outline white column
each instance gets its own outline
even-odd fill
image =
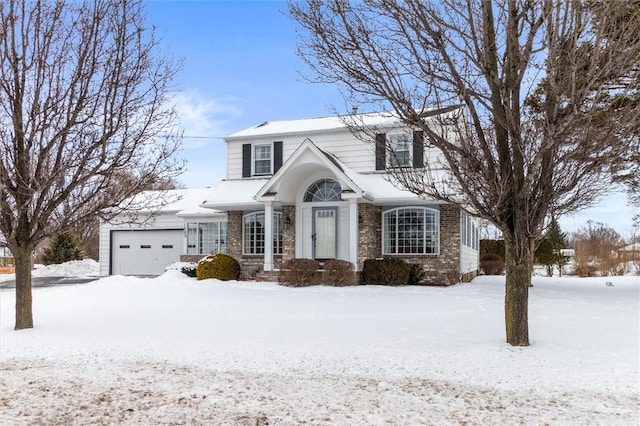
[[[353,199],[349,199],[349,261],[353,263],[357,272],[358,269],[358,237],[359,233],[358,212],[358,208],[357,199],[351,198]]]
[[[273,207],[270,201],[265,203],[265,243],[264,266],[264,271],[273,271]]]

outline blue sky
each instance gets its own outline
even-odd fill
[[[265,121],[313,117],[331,115],[334,107],[343,112],[348,110],[337,89],[333,86],[308,83],[302,76],[308,71],[301,59],[296,56],[296,25],[285,15],[286,1],[223,1],[215,0],[185,1],[151,0],[146,3],[148,23],[156,26],[163,47],[175,57],[184,59],[184,67],[175,82],[180,91],[177,101],[185,136],[182,155],[187,161],[187,171],[179,178],[185,186],[191,188],[213,186],[225,177],[225,144],[222,138],[232,133]],[[592,220],[609,224],[625,237],[632,231],[632,211],[624,194],[615,194],[601,201],[597,207],[559,220],[565,231],[572,231]]]
[[[187,187],[213,186],[225,176],[225,146],[221,137],[265,121],[331,115],[331,105],[344,104],[336,88],[327,85],[313,84],[304,81],[299,72],[305,66],[295,53],[296,39],[294,23],[284,14],[286,3],[277,1],[149,1],[147,5],[147,18],[149,23],[157,26],[158,35],[162,37],[162,45],[176,57],[184,59],[184,67],[176,82],[181,92],[178,98],[178,104],[185,132],[183,156],[188,160],[188,171],[180,178]]]

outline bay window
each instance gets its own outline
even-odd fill
[[[383,254],[387,255],[400,254],[439,254],[439,211],[435,209],[423,207],[402,207],[389,210],[383,212]]]

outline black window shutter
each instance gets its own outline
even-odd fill
[[[251,144],[242,144],[242,177],[251,177]]]
[[[280,142],[274,142],[273,146],[274,152],[274,169],[273,173],[275,174],[281,167],[283,162],[283,142],[279,141]]]
[[[376,134],[375,138],[375,142],[376,170],[385,170],[386,135],[387,134]]]
[[[413,168],[420,168],[424,167],[424,145],[423,141],[424,139],[424,135],[423,131],[413,131]]]

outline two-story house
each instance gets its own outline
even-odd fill
[[[425,145],[422,133],[400,125],[391,114],[366,114],[359,117],[377,132],[370,140],[351,131],[339,117],[267,122],[227,136],[227,178],[205,194],[202,202],[181,211],[170,209],[169,216],[183,219],[182,260],[195,260],[208,253],[219,251],[228,253],[238,259],[242,267],[242,278],[248,278],[278,270],[283,260],[292,258],[343,259],[352,262],[359,271],[367,258],[398,257],[423,265],[432,284],[448,284],[473,277],[478,269],[478,228],[475,218],[459,207],[422,198],[394,186],[388,179],[389,170],[400,167],[421,168],[439,156],[438,151]],[[104,224],[105,245],[110,247],[110,259],[118,259],[119,242],[106,241],[106,232],[115,232],[111,225]],[[118,273],[111,265],[102,272]]]

